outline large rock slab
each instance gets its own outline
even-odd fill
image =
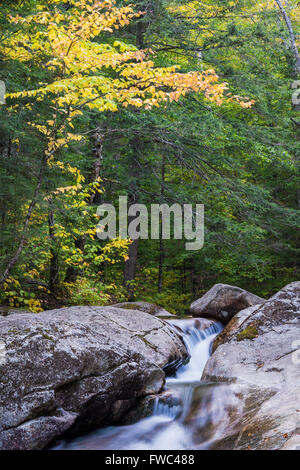
[[[126,302],[113,305],[113,307],[121,308],[125,309],[136,310],[142,311],[154,316],[166,318],[170,317],[174,317],[177,315],[174,315],[167,311],[163,308],[162,307],[152,303],[141,301],[137,301],[139,302]]]
[[[300,445],[300,281],[287,286],[264,304],[241,312],[232,321],[216,341],[216,350],[205,368],[203,379],[211,383],[221,383],[223,416],[219,419],[223,424],[222,435],[212,441],[212,447],[219,449],[294,449]]]
[[[164,321],[142,312],[108,307],[73,307],[34,314],[18,314],[2,318],[0,324],[0,344],[5,350],[0,359],[0,449],[41,449],[48,445],[52,440],[67,431],[73,434],[86,431],[96,426],[118,422],[139,398],[160,392],[166,379],[163,369],[170,363],[181,360],[188,354],[177,333]]]
[[[252,306],[258,305],[264,303],[265,300],[241,288],[224,284],[216,284],[203,296],[191,304],[190,311],[194,317],[198,317],[213,318],[226,324],[240,311]]]

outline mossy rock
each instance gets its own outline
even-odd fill
[[[110,306],[113,307],[120,308],[128,310],[136,310],[144,312],[154,316],[156,316],[164,318],[174,317],[176,316],[167,311],[162,307],[158,305],[147,302],[142,301],[138,301],[136,302],[128,302],[120,303],[112,305]]]
[[[239,342],[247,339],[252,340],[258,337],[259,336],[259,332],[256,326],[252,325],[249,325],[249,326],[240,332],[237,336],[237,341],[239,341]]]

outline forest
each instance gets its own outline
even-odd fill
[[[300,10],[298,1],[248,0],[135,0],[132,4],[126,0],[1,0],[0,8],[0,81],[7,94],[0,101],[0,304],[37,313],[54,308],[79,305],[109,305],[130,300],[154,302],[173,313],[184,314],[189,304],[216,283],[234,284],[267,299],[289,282],[299,279],[299,252],[300,200],[299,177],[300,135],[300,60],[299,56]],[[142,204],[150,208],[151,204],[203,204],[205,208],[205,241],[202,250],[186,251],[184,240],[164,240],[160,231],[158,239],[133,240],[119,236],[105,241],[96,237],[99,204],[113,204],[117,209],[120,196],[127,196],[129,205]]]

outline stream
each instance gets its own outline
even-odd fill
[[[173,320],[169,322],[181,332],[182,336],[190,355],[190,360],[188,364],[183,366],[177,370],[176,376],[167,379],[164,393],[154,401],[152,416],[131,425],[107,427],[69,441],[60,441],[53,449],[58,450],[182,450],[209,449],[214,441],[222,437],[229,422],[229,410],[231,404],[234,408],[233,398],[226,385],[205,383],[201,379],[206,364],[211,354],[212,344],[217,335],[222,331],[223,327],[221,323],[211,323],[206,329],[204,320],[204,330],[201,319],[189,319],[187,320]],[[227,408],[223,405],[227,402]]]

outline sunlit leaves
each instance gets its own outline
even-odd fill
[[[175,66],[162,68],[156,67],[149,51],[140,51],[119,41],[115,41],[113,46],[106,43],[102,44],[95,40],[102,32],[110,32],[128,24],[133,18],[143,14],[136,13],[131,6],[116,8],[114,0],[107,0],[100,2],[79,1],[72,3],[73,7],[65,11],[56,8],[43,11],[26,18],[17,17],[11,18],[11,22],[24,25],[25,34],[22,30],[22,39],[14,36],[2,46],[9,57],[25,60],[33,59],[40,62],[40,66],[54,73],[54,78],[47,85],[36,88],[8,94],[8,98],[15,99],[28,97],[33,99],[42,100],[54,95],[55,105],[62,109],[68,106],[69,112],[86,106],[101,111],[116,111],[119,105],[151,108],[166,102],[177,101],[188,92],[204,93],[207,99],[214,101],[218,104],[222,104],[227,84],[218,83],[218,78],[213,70],[202,73],[195,72],[181,73]],[[115,78],[111,77],[111,71],[115,71]],[[55,5],[60,2],[50,2]]]

